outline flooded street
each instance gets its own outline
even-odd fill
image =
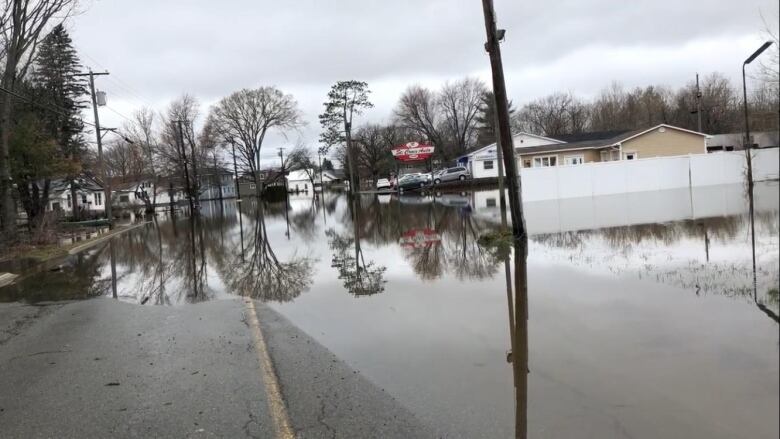
[[[15,284],[0,289],[0,302],[40,302],[113,298],[138,306],[212,306],[221,300],[248,297],[261,300],[446,437],[513,437],[517,407],[527,407],[529,437],[605,437],[770,438],[778,436],[778,247],[778,186],[776,182],[756,185],[756,287],[754,291],[747,203],[740,185],[525,203],[528,231],[528,325],[509,321],[517,298],[506,292],[515,266],[510,246],[491,245],[488,239],[502,228],[497,189],[432,196],[363,195],[352,205],[342,193],[292,196],[289,203],[266,204],[250,200],[203,204],[201,215],[167,214],[42,270],[24,273]],[[512,337],[528,341],[528,365],[513,363]],[[527,392],[515,391],[515,380],[527,368]]]

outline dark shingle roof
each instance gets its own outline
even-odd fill
[[[602,140],[610,139],[615,137],[633,131],[625,129],[626,130],[615,130],[569,134],[556,136],[551,136],[552,138],[569,143],[574,143],[578,142]]]
[[[586,140],[574,142],[570,142],[559,144],[553,144],[516,148],[516,152],[520,154],[527,154],[541,152],[547,152],[573,150],[580,149],[597,149],[611,146],[639,133],[647,131],[647,128],[638,130],[613,131],[613,136],[607,138]],[[594,133],[598,137],[604,136],[606,132]]]

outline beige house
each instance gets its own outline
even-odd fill
[[[613,131],[581,134],[558,137],[554,140],[564,143],[553,143],[535,146],[515,148],[519,167],[541,167],[567,165],[575,165],[585,163],[685,155],[706,153],[706,141],[707,135],[665,124],[661,124],[647,129],[631,131]]]

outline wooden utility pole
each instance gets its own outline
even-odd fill
[[[187,193],[190,210],[190,214],[193,215],[194,213],[194,207],[192,190],[191,188],[189,174],[186,151],[186,147],[184,143],[183,132],[183,127],[181,119],[176,121],[178,129],[179,145],[183,160],[184,171],[185,177],[185,188]]]
[[[111,229],[113,222],[111,207],[112,202],[111,197],[111,186],[106,172],[102,146],[102,135],[100,125],[97,99],[94,82],[94,76],[109,75],[109,72],[94,73],[91,69],[88,73],[75,74],[74,76],[89,76],[90,91],[93,108],[97,147],[98,151],[98,164],[100,176],[103,181],[104,195],[104,201],[105,211],[109,226]],[[75,212],[77,202],[74,198],[73,203],[73,208]]]
[[[514,286],[515,297],[514,304],[514,328],[516,332],[512,342],[512,358],[516,400],[515,421],[515,437],[520,438],[527,438],[527,397],[528,383],[527,374],[528,354],[527,261],[527,237],[523,213],[521,183],[516,161],[509,119],[508,102],[500,49],[500,41],[505,34],[504,30],[497,30],[493,0],[482,0],[487,40],[485,46],[490,58],[498,124],[498,138],[503,155],[504,167],[507,174],[507,186],[509,194],[512,223],[515,271]]]
[[[510,211],[512,215],[512,228],[515,239],[526,238],[525,223],[522,210],[522,200],[521,185],[515,157],[508,109],[508,102],[499,43],[498,31],[496,27],[495,14],[492,0],[482,0],[487,38],[486,48],[490,57],[493,81],[493,87],[496,103],[496,115],[498,123],[498,139],[501,139],[500,144],[502,150],[510,201]]]
[[[232,151],[232,155],[234,171],[234,177],[236,196],[237,202],[239,203],[241,202],[240,191],[239,176],[238,178],[237,167],[235,149],[235,143],[233,139],[230,140]]]
[[[702,133],[702,127],[701,106],[701,102],[702,94],[700,90],[699,81],[699,75],[697,72],[696,77],[696,90],[697,120],[698,132]]]
[[[191,139],[189,140],[191,151],[193,181],[192,183],[195,200],[195,204],[197,208],[200,208],[199,201],[200,182],[198,174],[197,159],[195,147],[195,143]]]

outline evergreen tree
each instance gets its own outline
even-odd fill
[[[477,134],[476,147],[482,147],[496,142],[496,122],[495,99],[492,91],[486,91],[482,97],[479,112],[476,118],[477,124]],[[510,120],[514,120],[515,109],[511,101],[508,103]]]
[[[75,165],[74,172],[69,175],[74,220],[79,218],[79,212],[76,182],[76,178],[81,171],[81,158],[86,148],[82,134],[84,127],[79,114],[86,106],[87,87],[83,76],[75,76],[82,68],[68,32],[60,23],[42,40],[31,78],[32,85],[37,92],[34,99],[49,106],[49,110],[42,109],[40,117],[45,129],[66,157]]]
[[[54,138],[66,156],[78,161],[86,146],[82,135],[84,127],[79,114],[87,105],[87,87],[85,77],[73,76],[83,70],[67,30],[60,23],[42,40],[31,77],[31,81],[35,88],[37,100],[61,111],[57,112],[41,109],[41,119],[52,138]]]

